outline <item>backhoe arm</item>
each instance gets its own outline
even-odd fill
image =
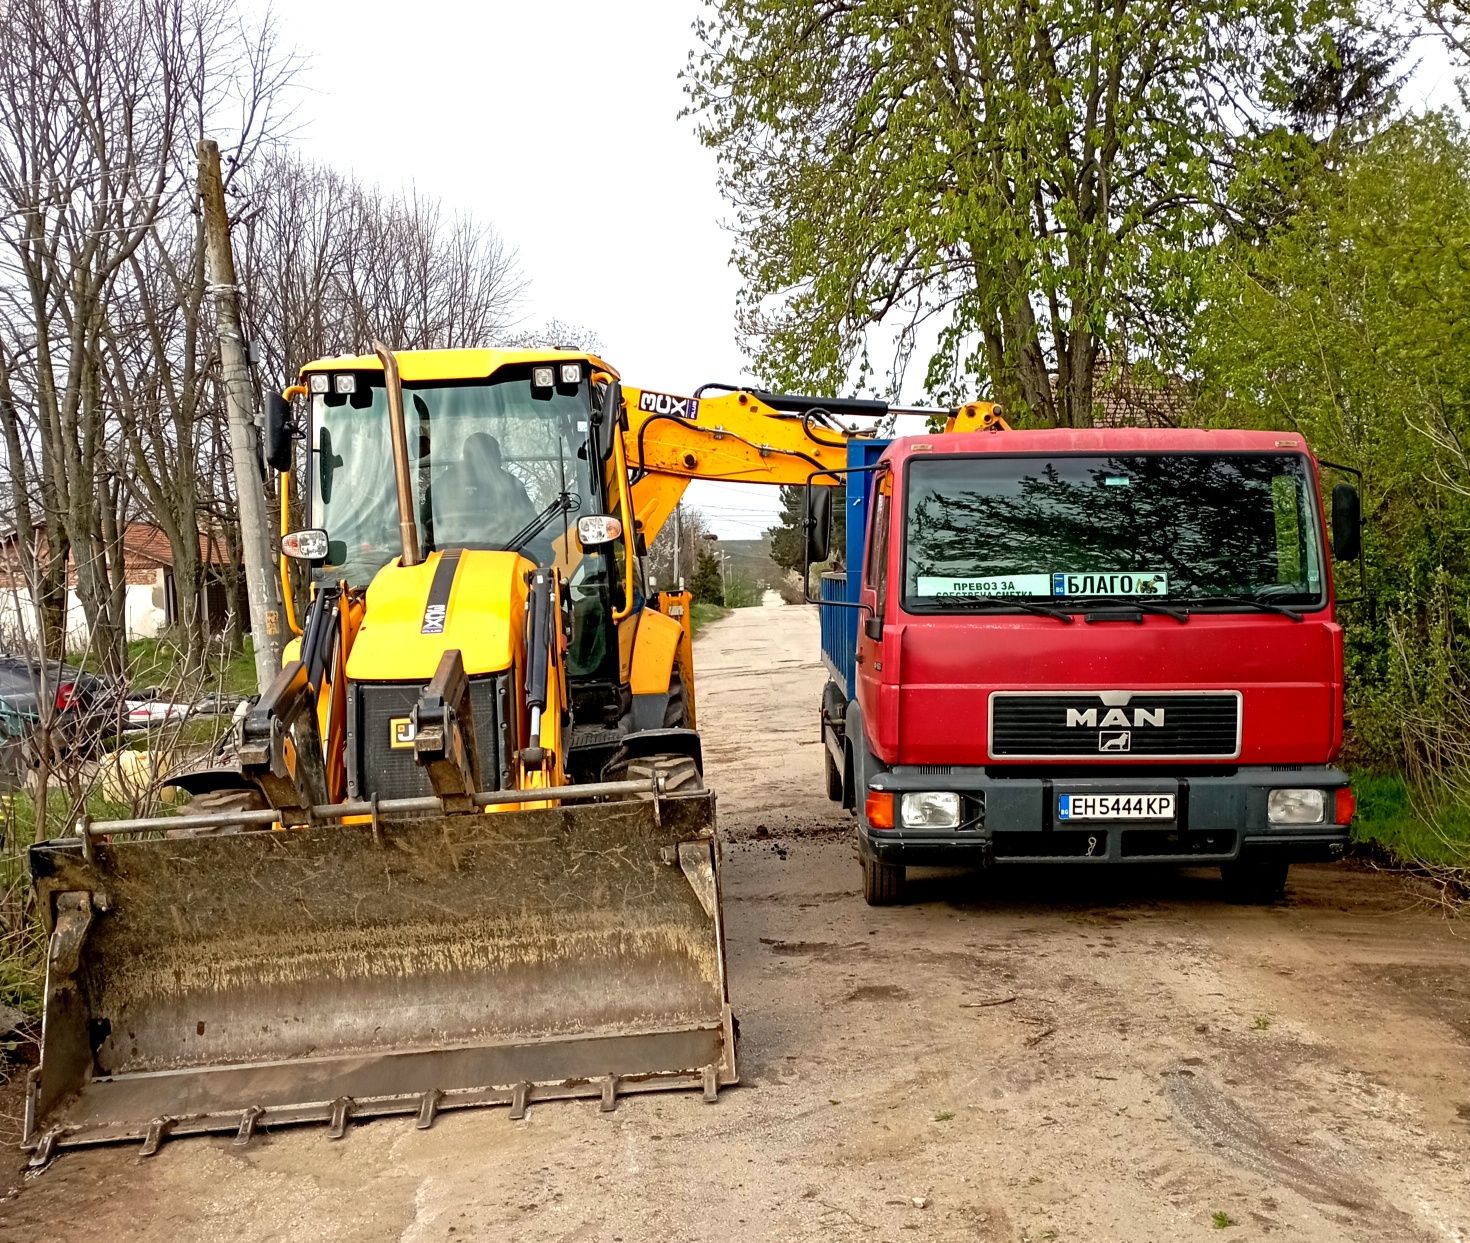
[[[646,541],[653,541],[692,480],[800,486],[809,482],[834,486],[840,479],[827,473],[846,469],[848,440],[873,436],[877,421],[895,414],[918,414],[945,419],[945,432],[998,429],[1007,427],[991,403],[972,403],[955,410],[896,407],[880,401],[781,395],[732,388],[711,396],[685,397],[623,387],[628,423],[625,438],[628,465],[635,473],[631,499]],[[860,429],[850,423],[855,417],[872,421]]]

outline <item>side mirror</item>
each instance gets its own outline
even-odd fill
[[[281,539],[281,551],[286,557],[314,564],[325,563],[328,559],[330,548],[328,533],[321,529],[306,529],[285,534]]]
[[[289,402],[278,393],[273,391],[265,393],[262,445],[262,458],[269,468],[279,473],[287,472],[292,464],[292,450],[291,439],[294,429]]]
[[[804,526],[805,530],[805,560],[808,565],[827,561],[830,554],[831,509],[833,488],[825,486],[814,488],[809,481],[806,490],[806,500]]]
[[[864,621],[864,632],[867,638],[875,641],[881,640],[883,631],[883,619],[876,615],[871,615]]]
[[[1360,496],[1356,488],[1349,483],[1340,483],[1333,488],[1331,497],[1332,555],[1335,560],[1344,561],[1355,560],[1360,556],[1362,541],[1362,520]]]
[[[598,431],[597,441],[600,457],[604,462],[611,458],[620,423],[623,401],[620,382],[615,380],[608,383],[598,385],[594,388],[592,398],[593,425]]]
[[[621,521],[615,517],[602,515],[584,515],[578,519],[576,528],[580,545],[583,550],[604,546],[614,543],[622,537],[623,530]]]

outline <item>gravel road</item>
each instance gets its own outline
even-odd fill
[[[447,1114],[427,1133],[395,1119],[359,1125],[335,1144],[315,1129],[269,1136],[240,1153],[222,1139],[178,1140],[147,1161],[124,1149],[67,1155],[0,1207],[3,1239],[453,1240],[1123,1240],[1470,1240],[1470,937],[1414,883],[1349,865],[1295,868],[1288,902],[1265,909],[1223,905],[1215,873],[920,872],[910,906],[874,910],[862,905],[847,821],[824,799],[815,721],[821,681],[815,615],[807,608],[758,608],[712,625],[697,644],[700,722],[726,840],[725,877],[732,994],[742,1021],[742,1084],[707,1106],[694,1094],[632,1098],[605,1116],[590,1102],[540,1104],[519,1124],[500,1109]]]

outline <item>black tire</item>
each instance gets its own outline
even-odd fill
[[[668,700],[665,711],[663,724],[664,728],[685,728],[688,720],[688,692],[684,686],[679,668],[676,664],[671,672],[669,685]]]
[[[843,798],[843,781],[842,774],[832,756],[830,748],[823,741],[824,768],[826,783],[826,792],[829,800],[840,803]]]
[[[678,755],[661,755],[630,760],[615,780],[650,780],[656,773],[662,782],[662,792],[667,795],[695,793],[703,789],[702,777],[692,758]],[[650,794],[637,796],[641,798],[652,798]]]
[[[185,819],[223,812],[267,810],[270,805],[262,793],[254,788],[235,787],[206,791],[193,796],[178,812],[179,819]],[[239,825],[204,825],[167,830],[170,837],[192,837],[232,834],[242,831]]]
[[[863,895],[865,902],[871,906],[895,905],[903,901],[906,882],[906,868],[900,864],[891,864],[864,856],[862,860]]]
[[[1221,873],[1228,901],[1243,904],[1269,904],[1284,900],[1289,870],[1289,862],[1267,859],[1263,860],[1241,860],[1221,865]]]

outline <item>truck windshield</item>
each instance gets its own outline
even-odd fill
[[[403,386],[410,469],[421,548],[426,552],[449,548],[507,549],[519,542],[527,557],[548,565],[567,544],[564,531],[575,525],[578,511],[591,512],[590,475],[585,450],[589,414],[586,388],[533,394],[528,373],[513,373],[508,378]],[[324,576],[362,585],[401,551],[386,392],[379,375],[367,374],[365,386],[352,396],[318,395],[313,400],[313,525],[327,530],[331,548]],[[539,532],[525,535],[542,515],[547,517]]]
[[[1315,492],[1307,459],[1301,454],[1140,454],[1116,456],[1068,455],[1051,457],[945,456],[910,461],[907,480],[904,607],[916,612],[955,611],[999,596],[1044,601],[1063,610],[1102,598],[1157,599],[1190,607],[1249,608],[1253,602],[1309,608],[1323,603],[1324,571]]]

